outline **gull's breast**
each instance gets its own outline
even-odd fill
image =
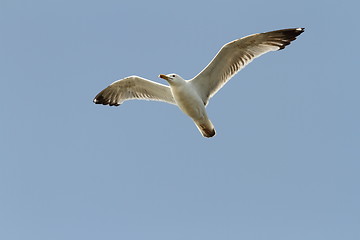
[[[175,87],[171,87],[171,90],[173,94],[175,100],[179,108],[186,114],[190,117],[195,120],[199,120],[203,119],[208,117],[207,116],[204,104],[202,100],[196,91],[192,88],[190,84],[183,84],[185,85]]]

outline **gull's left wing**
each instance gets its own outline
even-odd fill
[[[199,93],[204,103],[207,104],[209,99],[233,76],[243,68],[255,58],[260,56],[268,52],[284,49],[288,45],[299,35],[304,31],[304,28],[294,28],[292,29],[286,29],[263,33],[255,34],[225,44],[214,58],[202,71],[190,81],[193,86]]]

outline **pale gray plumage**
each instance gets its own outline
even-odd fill
[[[133,76],[116,81],[100,92],[94,99],[94,103],[113,106],[117,106],[127,100],[134,99],[139,99],[161,101],[177,105],[183,112],[193,119],[201,133],[206,137],[211,137],[215,135],[215,129],[208,117],[205,108],[208,103],[210,98],[216,94],[227,81],[255,58],[260,56],[268,52],[284,49],[293,40],[304,31],[304,28],[292,28],[263,33],[255,34],[225,44],[211,62],[196,76],[190,80],[185,80],[176,74],[162,75],[159,76],[168,81],[171,87],[139,77]]]

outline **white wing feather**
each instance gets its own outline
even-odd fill
[[[93,103],[113,106],[117,106],[128,100],[135,99],[149,100],[166,102],[172,104],[176,104],[172,94],[169,86],[158,83],[136,76],[132,76],[116,81],[103,90],[94,98]]]
[[[216,94],[217,91],[238,72],[254,59],[268,52],[273,51],[280,50],[284,48],[300,34],[304,31],[304,28],[295,28],[293,29],[286,29],[264,33],[254,34],[231,42],[224,45],[213,59],[198,75],[193,78],[190,82],[197,91],[205,104],[206,105],[211,97]]]

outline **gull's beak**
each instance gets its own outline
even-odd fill
[[[163,74],[160,74],[159,77],[160,78],[164,79],[168,81],[169,80],[171,80],[171,78]]]

